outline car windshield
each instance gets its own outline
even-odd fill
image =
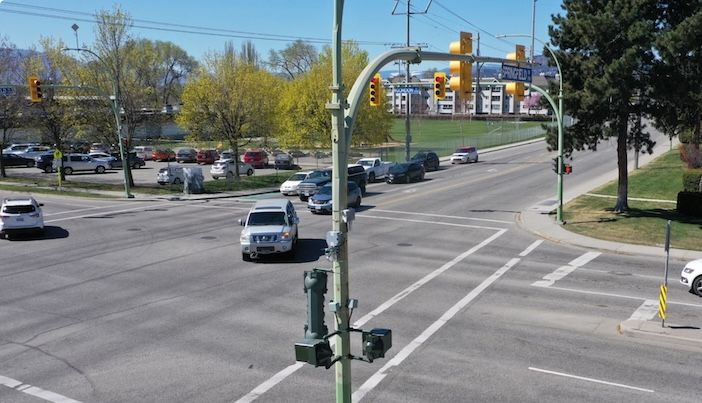
[[[301,181],[307,178],[307,174],[298,173],[293,175],[287,180],[292,181]]]
[[[419,160],[424,159],[427,157],[427,154],[423,153],[418,153],[411,159],[415,160]]]
[[[310,174],[309,178],[330,177],[330,171],[315,171]]]
[[[466,153],[470,152],[470,148],[466,147],[462,147],[455,150],[455,153]]]
[[[408,163],[397,163],[391,167],[389,171],[392,173],[401,173],[407,171],[410,164]]]
[[[35,207],[34,206],[30,204],[31,205],[12,205],[4,206],[2,211],[4,212],[2,213],[15,214],[19,214],[30,213],[35,211]]]
[[[257,212],[250,214],[247,224],[249,226],[279,225],[286,225],[285,216],[285,212]]]
[[[363,160],[359,161],[359,164],[365,166],[371,166],[373,165],[373,161],[371,160]]]
[[[328,185],[323,186],[318,192],[318,194],[323,195],[331,195],[332,191],[332,186],[328,184]]]

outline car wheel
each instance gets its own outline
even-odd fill
[[[354,204],[353,205],[354,208],[358,209],[361,205],[361,198],[359,197],[358,196]]]
[[[405,183],[407,184],[411,182],[409,174],[405,176]]]
[[[220,178],[217,176],[213,176],[214,181],[215,180],[218,180]]]
[[[425,172],[422,171],[420,174],[419,179],[419,181],[423,181],[425,178]]]
[[[180,185],[182,183],[180,179],[181,178],[176,178],[173,180],[173,184],[176,185]]]
[[[64,167],[64,174],[67,175],[71,175],[73,173],[73,169],[70,167]]]
[[[95,171],[97,172],[95,173],[101,174],[105,173],[105,167],[101,166],[97,166]]]
[[[479,158],[477,155],[474,160],[475,163],[477,163],[479,159]]]
[[[250,254],[242,252],[242,260],[246,262],[250,262],[252,260],[250,256]]]
[[[52,172],[52,168],[48,167],[46,167],[42,170],[46,173],[50,173]]]
[[[375,174],[372,172],[371,172],[368,179],[369,183],[371,183],[375,182]]]
[[[137,163],[134,163],[132,166],[133,169],[139,169],[140,167],[141,166]]]
[[[692,293],[700,297],[702,297],[702,276],[699,276],[693,280],[691,288]]]
[[[247,175],[248,176],[254,175],[252,174],[254,173],[253,169],[249,169],[249,171],[248,169],[246,173]]]
[[[299,198],[302,201],[307,201],[309,197],[300,195]]]
[[[30,161],[28,161],[26,165],[27,168],[32,167],[34,166],[34,162]]]

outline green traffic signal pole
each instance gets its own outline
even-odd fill
[[[130,167],[124,147],[123,142],[122,129],[120,115],[118,84],[115,77],[112,81],[113,95],[108,97],[110,98],[113,112],[116,122],[116,131],[119,144],[120,156],[122,160],[122,168],[124,177],[125,197],[128,198],[134,198],[130,191],[129,178],[129,171]],[[62,48],[61,51],[71,51],[86,52],[92,54],[109,72],[109,67],[99,55],[92,51],[86,48]]]
[[[497,38],[512,37],[526,37],[538,42],[549,52],[555,61],[559,76],[558,108],[550,99],[549,101],[557,114],[558,119],[558,142],[557,191],[558,204],[556,220],[558,224],[563,224],[563,173],[564,161],[563,150],[564,146],[563,119],[563,77],[561,68],[558,59],[550,46],[543,41],[531,35],[523,34],[505,34],[501,35],[497,35]],[[543,91],[538,91],[543,95],[548,96]]]

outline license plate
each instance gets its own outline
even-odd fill
[[[322,206],[320,205],[318,205],[314,207],[318,210],[321,210],[322,208]]]
[[[305,197],[306,196],[310,196],[310,192],[304,192]]]
[[[257,247],[257,252],[270,252],[274,251],[274,247],[270,246],[266,246],[268,247]]]
[[[22,217],[17,217],[16,220],[18,222],[23,222],[24,220],[24,218]]]

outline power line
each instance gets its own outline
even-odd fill
[[[498,40],[506,43],[510,43],[510,42],[498,37],[494,34],[482,28],[466,19],[442,4],[438,0],[434,0],[435,3],[450,14],[478,30]]]

